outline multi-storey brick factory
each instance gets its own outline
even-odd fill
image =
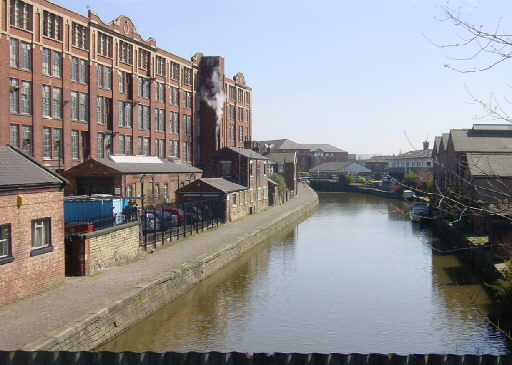
[[[252,89],[246,85],[243,73],[238,73],[231,79],[224,75],[224,58],[217,56],[205,56],[197,52],[189,61],[157,47],[155,38],[142,39],[129,17],[123,16],[105,24],[97,13],[91,11],[85,16],[45,0],[26,1],[6,0],[2,4],[0,47],[6,51],[0,53],[0,74],[2,87],[0,91],[0,112],[5,117],[0,120],[0,145],[12,144],[52,169],[65,170],[78,164],[88,157],[105,157],[109,155],[151,155],[163,158],[173,156],[200,167],[203,157],[224,146],[242,146],[251,139],[252,123],[251,100]]]

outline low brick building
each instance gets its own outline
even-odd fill
[[[107,158],[92,158],[68,170],[63,174],[70,182],[65,191],[66,195],[112,194],[117,196],[132,197],[140,197],[143,203],[137,200],[139,205],[148,206],[165,202],[175,202],[175,190],[201,177],[203,171],[176,159],[161,159],[154,156],[111,156]]]
[[[252,204],[251,212],[258,212],[268,207],[268,158],[259,154],[252,150],[248,149],[233,147],[224,147],[213,154],[209,155],[204,168],[204,177],[210,178],[215,177],[222,177],[247,187],[247,193]]]
[[[222,212],[221,214],[223,222],[232,221],[247,215],[252,214],[255,208],[255,200],[253,194],[249,192],[248,188],[242,185],[235,183],[224,178],[201,178],[177,190],[176,195],[178,202],[216,198],[222,199]]]
[[[283,175],[285,179],[287,188],[295,193],[297,189],[297,156],[296,152],[272,152],[265,155],[269,160],[269,165],[273,166],[273,172],[279,173]]]
[[[2,146],[0,150],[0,205],[2,213],[0,221],[0,305],[25,296],[60,282],[65,277],[63,190],[66,180],[38,163],[18,150],[10,146]]]

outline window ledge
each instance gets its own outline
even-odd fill
[[[35,248],[37,249],[32,249],[30,255],[31,257],[43,254],[50,252],[53,252],[54,248],[53,246],[45,246],[47,247]]]
[[[4,257],[0,258],[0,265],[6,264],[14,261],[14,257],[12,256],[6,256],[8,257]]]

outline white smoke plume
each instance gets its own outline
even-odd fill
[[[219,147],[219,135],[220,129],[223,113],[224,104],[226,97],[222,87],[222,83],[221,76],[219,72],[219,67],[215,67],[210,78],[206,83],[206,85],[202,87],[200,91],[201,99],[210,107],[215,110],[216,114],[216,126],[215,135],[217,150]]]

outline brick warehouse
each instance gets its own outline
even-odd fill
[[[10,144],[16,146],[48,167],[59,170],[68,169],[81,163],[89,156],[102,158],[109,154],[130,155],[174,156],[198,166],[202,166],[203,157],[224,146],[243,146],[243,142],[251,139],[252,115],[251,107],[252,89],[246,85],[244,75],[238,72],[231,80],[224,75],[224,59],[218,56],[206,57],[197,52],[189,61],[157,47],[155,38],[142,39],[129,18],[123,15],[109,23],[104,23],[96,13],[91,11],[85,16],[48,1],[40,0],[32,1],[8,0],[2,2],[0,22],[1,31],[0,82],[7,87],[0,88],[0,113],[11,116],[2,120],[0,126],[0,145]]]

